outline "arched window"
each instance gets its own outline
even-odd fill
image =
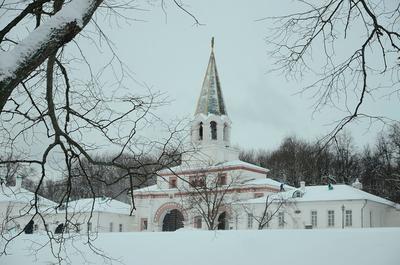
[[[229,136],[229,129],[227,124],[225,122],[223,132],[223,139],[224,141],[228,141],[229,139],[228,140]]]
[[[211,121],[210,123],[211,135],[211,139],[213,140],[217,140],[217,123],[215,121]]]
[[[194,219],[194,228],[201,229],[202,227],[202,216],[195,216]]]
[[[203,140],[203,124],[204,123],[200,122],[199,127],[199,140]]]

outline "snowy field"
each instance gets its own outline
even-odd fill
[[[105,251],[107,255],[115,259],[112,264],[124,264],[157,265],[163,264],[180,265],[214,265],[230,264],[234,265],[253,264],[317,265],[400,265],[400,228],[380,228],[378,229],[314,230],[275,230],[253,231],[197,231],[187,230],[165,233],[115,233],[99,234],[95,246]],[[36,252],[36,249],[46,242],[46,237],[41,235],[25,235],[12,243],[7,256],[0,257],[0,265],[33,264],[53,264],[57,262],[50,254],[48,245]],[[76,239],[69,242],[66,249],[69,259],[64,263],[79,264],[98,264],[111,263],[107,260],[95,254],[81,240]]]

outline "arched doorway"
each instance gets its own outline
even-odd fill
[[[218,220],[218,230],[226,230],[227,228],[226,212],[223,212],[219,215]]]
[[[175,209],[174,209],[167,212],[163,220],[162,231],[175,231],[180,228],[184,227],[183,223],[184,219],[183,215],[179,210]]]

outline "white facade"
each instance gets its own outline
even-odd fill
[[[66,214],[68,215],[68,219],[71,223],[68,227],[68,232],[89,233],[120,232],[129,232],[136,231],[135,222],[135,215],[130,215],[131,209],[129,204],[124,203],[108,198],[87,198],[85,199],[81,199],[69,202],[68,207],[68,211],[62,210],[58,210],[57,213],[51,216],[51,224],[50,229],[55,231],[55,228],[66,220]]]
[[[246,201],[239,202],[235,204],[237,211],[242,211],[240,229],[258,229],[261,218],[266,213],[272,218],[264,227],[264,229],[270,228],[287,229],[297,229],[310,228],[314,229],[347,228],[388,227],[400,226],[400,210],[399,205],[392,202],[347,185],[332,185],[332,189],[329,189],[327,184],[320,186],[311,186],[279,193],[269,197],[267,202],[271,203],[266,212],[265,211],[267,197],[263,197]]]
[[[54,231],[67,220],[71,220],[64,230],[72,233],[150,231],[172,231],[181,227],[207,229],[205,217],[189,201],[194,190],[208,181],[216,183],[215,189],[209,193],[214,195],[216,190],[223,191],[224,198],[220,206],[215,208],[218,216],[215,224],[224,229],[258,229],[260,220],[267,214],[268,221],[263,228],[295,229],[314,228],[358,228],[400,226],[400,207],[392,202],[362,191],[359,181],[352,187],[345,185],[333,185],[331,190],[326,186],[312,186],[306,187],[304,183],[297,189],[268,178],[268,169],[239,160],[239,150],[231,146],[232,123],[228,115],[223,98],[214,55],[212,51],[194,117],[191,124],[191,141],[188,149],[182,156],[182,164],[172,168],[168,168],[158,172],[157,181],[155,185],[132,191],[136,210],[131,214],[131,205],[105,198],[85,199],[69,202],[66,209],[56,209],[56,204],[39,196],[40,211],[46,221],[46,227],[39,216],[34,217],[36,231]],[[16,187],[3,187],[0,196],[0,220],[2,220],[2,231],[20,231],[31,219],[34,212],[32,205],[34,194],[21,188],[19,178]],[[264,205],[273,201],[266,210]]]
[[[139,230],[135,225],[135,215],[130,215],[131,209],[131,205],[107,198],[83,199],[69,202],[68,210],[62,209],[54,210],[58,205],[55,203],[38,195],[39,214],[33,218],[34,223],[32,228],[34,233],[47,230],[54,233],[56,229],[60,224],[64,224],[67,218],[70,224],[63,230],[72,233],[85,233],[90,232],[94,233],[101,232],[129,232]],[[2,232],[15,234],[21,232],[31,219],[35,213],[35,209],[33,206],[35,194],[20,187],[20,182],[17,181],[17,185],[10,187],[2,186],[0,193],[0,219],[1,223],[0,230]]]
[[[191,182],[199,177],[204,181],[222,176],[226,187],[230,183],[223,208],[218,209],[220,215],[227,215],[225,229],[257,229],[256,219],[262,214],[265,207],[266,197],[288,197],[284,204],[280,205],[273,203],[268,210],[273,217],[268,224],[268,228],[328,228],[400,226],[400,213],[394,203],[345,185],[335,185],[332,190],[328,190],[328,186],[303,187],[299,190],[286,186],[286,192],[279,192],[282,184],[267,177],[268,170],[239,160],[238,149],[231,147],[230,138],[232,124],[226,110],[216,66],[214,53],[212,50],[191,128],[191,151],[182,154],[182,164],[176,167],[163,170],[158,174],[156,185],[133,191],[136,210],[136,227],[141,231],[171,231],[167,225],[172,220],[176,223],[177,219],[183,219],[179,226],[173,226],[172,230],[182,227],[192,227],[206,229],[204,215],[200,217],[195,207],[188,207],[187,202],[191,192],[197,188]],[[293,192],[301,193],[302,198],[292,198]],[[360,187],[359,181],[355,186]]]
[[[226,180],[228,184],[233,177],[236,183],[230,188],[225,201],[239,201],[274,193],[279,192],[280,183],[265,177],[267,171],[259,167],[240,161],[232,161],[229,165],[221,165],[217,167],[212,167],[190,170],[183,170],[178,167],[170,169],[175,173],[160,172],[160,176],[157,180],[157,184],[149,187],[134,191],[135,203],[136,209],[135,214],[137,218],[136,226],[141,230],[154,231],[162,231],[164,217],[172,210],[177,209],[183,214],[184,220],[184,227],[195,227],[194,221],[197,214],[186,207],[185,199],[188,200],[188,192],[190,191],[189,182],[190,177],[202,174],[207,175],[207,177],[216,177],[216,174],[226,174]],[[233,213],[227,208],[221,207],[221,211],[227,211],[229,216],[228,221],[227,228],[232,229],[236,229],[237,225],[234,217],[237,213]],[[177,187],[170,187],[173,178]],[[203,223],[202,228],[207,229]]]
[[[32,218],[32,216],[35,212],[34,201],[35,203],[35,194],[21,187],[21,178],[17,177],[15,186],[9,186],[1,185],[0,190],[0,232],[10,232],[12,233],[21,231]],[[38,200],[37,204],[40,212],[46,215],[52,211],[56,205],[55,203],[40,196],[36,196]],[[37,216],[34,220],[36,224],[39,220]],[[38,224],[33,228],[38,230]]]

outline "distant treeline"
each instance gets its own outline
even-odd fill
[[[306,141],[296,136],[286,137],[276,150],[241,150],[239,159],[270,169],[269,177],[293,186],[299,187],[299,181],[305,181],[307,185],[318,185],[326,183],[327,177],[334,178],[337,183],[351,184],[358,178],[363,185],[363,190],[390,200],[400,203],[400,124],[395,124],[386,131],[379,134],[374,144],[359,148],[355,146],[353,137],[347,132],[340,134],[325,149],[316,141]],[[39,192],[43,196],[58,202],[65,200],[67,194],[70,200],[74,199],[105,196],[115,198],[121,201],[130,202],[127,193],[131,187],[130,179],[126,172],[118,168],[94,165],[82,160],[82,164],[73,168],[73,178],[66,178],[60,181],[47,180]],[[169,163],[162,162],[150,156],[142,156],[138,158],[123,156],[119,158],[122,163],[136,167],[133,177],[133,187],[137,188],[154,184],[156,171],[166,164],[173,166],[180,163],[180,155],[175,153],[165,156]],[[37,184],[25,178],[23,185],[34,192]],[[110,159],[110,155],[103,155],[96,158],[105,161]]]
[[[269,176],[270,177],[291,185],[298,187],[300,181],[304,181],[309,185],[314,185],[325,184],[328,176],[333,177],[337,183],[351,184],[358,178],[363,185],[363,190],[399,203],[400,203],[400,124],[395,124],[386,131],[379,134],[374,144],[365,146],[362,149],[355,146],[353,137],[347,131],[339,135],[324,149],[317,141],[311,142],[300,139],[295,136],[286,137],[278,148],[272,151],[264,150],[242,150],[240,153],[240,159],[270,169]]]
[[[103,197],[113,198],[123,202],[129,203],[130,199],[128,194],[131,189],[135,189],[155,184],[155,173],[165,165],[174,166],[180,163],[180,156],[176,154],[172,153],[161,156],[164,161],[160,161],[160,156],[156,157],[142,154],[136,157],[125,155],[118,157],[117,162],[130,167],[129,173],[127,170],[112,166],[100,165],[94,165],[86,160],[82,160],[81,163],[73,165],[71,171],[70,175],[60,180],[46,180],[39,190],[39,194],[58,203],[84,198]],[[26,177],[23,182],[23,186],[27,189],[32,191],[36,190],[37,184]],[[113,159],[114,155],[108,154],[105,154],[94,157],[96,161],[105,162]]]

